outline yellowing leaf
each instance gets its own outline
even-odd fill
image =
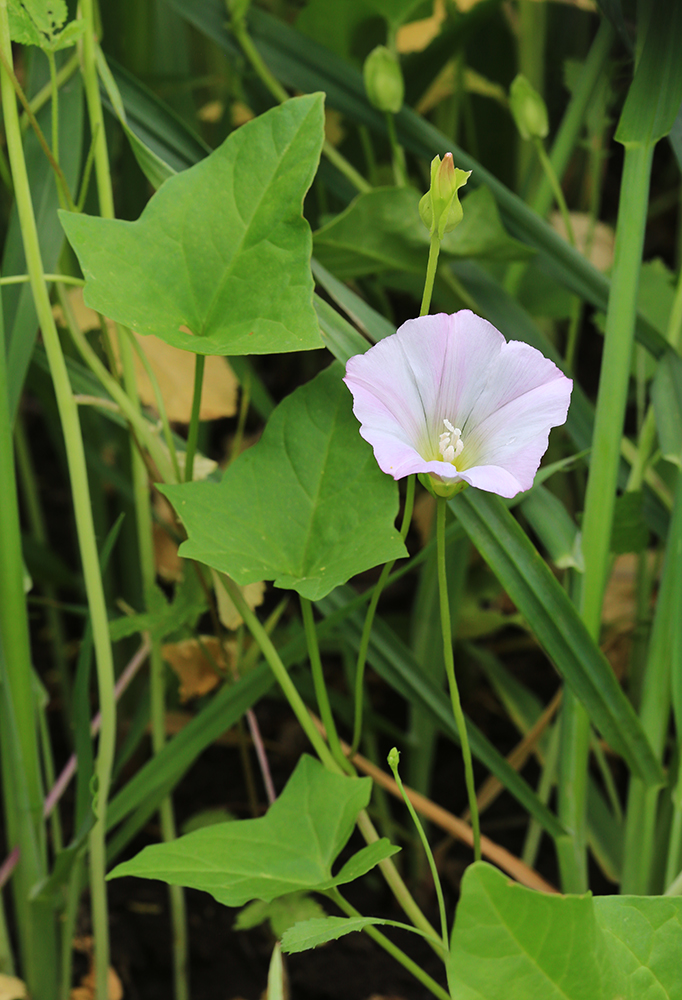
[[[430,17],[412,22],[399,28],[396,37],[396,45],[399,53],[421,52],[439,34],[442,23],[446,18],[444,0],[434,0],[434,12]]]
[[[152,335],[135,335],[138,344],[145,355],[157,379],[168,417],[171,422],[189,423],[193,397],[195,358],[191,353],[172,346]],[[226,359],[221,356],[206,356],[200,413],[200,420],[212,420],[235,415],[237,408],[237,396],[238,382]],[[137,387],[141,402],[146,406],[156,409],[153,387],[143,364],[136,352],[134,358]]]
[[[0,974],[0,1000],[23,1000],[27,995],[27,991],[25,983],[21,980],[13,976]]]
[[[162,654],[180,680],[179,696],[181,702],[207,694],[216,687],[222,678],[216,668],[227,673],[234,662],[235,644],[222,644],[214,637],[205,636],[198,639],[190,639],[175,643],[163,644]]]
[[[154,336],[135,335],[137,344],[144,353],[157,380],[169,421],[189,424],[193,395],[195,359],[191,353],[174,347]],[[207,356],[205,364],[200,420],[212,420],[236,414],[238,382],[226,359],[221,356]],[[82,289],[78,288],[69,293],[70,304],[77,322],[82,332],[100,328],[98,314],[84,303]],[[152,384],[141,360],[135,351],[134,360],[137,387],[141,402],[146,406],[156,409],[156,402]],[[114,349],[118,355],[115,325],[108,319],[107,324]]]
[[[602,222],[597,221],[593,228],[589,213],[573,212],[569,214],[578,251],[588,256],[591,263],[599,270],[603,272],[609,271],[613,263],[615,240],[615,232],[611,227]],[[567,233],[565,224],[560,212],[557,211],[551,214],[550,221],[553,227],[563,238],[567,240]]]
[[[223,625],[230,630],[235,630],[244,622],[237,609],[222,583],[219,576],[215,571],[211,570],[217,601],[219,617]],[[262,604],[266,586],[264,582],[254,582],[241,587],[243,597],[252,610]]]

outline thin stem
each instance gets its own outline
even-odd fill
[[[440,250],[440,241],[436,232],[431,237],[428,262],[422,301],[420,309],[420,316],[427,315],[429,311]]]
[[[225,574],[220,574],[220,578],[250,632],[272,670],[300,725],[325,767],[337,775],[344,773],[319,732],[268,635],[255,614],[248,605],[238,585]],[[391,858],[381,861],[379,866],[394,895],[414,924],[440,945],[439,937],[421,911],[406,887]],[[364,809],[357,818],[357,826],[368,844],[380,839],[367,813]]]
[[[52,282],[52,281],[83,287],[86,282],[82,279],[68,275],[46,273],[44,276],[45,281]],[[11,285],[30,282],[30,275],[13,275],[0,278],[0,286]]]
[[[347,773],[352,774],[354,770],[345,757],[342,751],[331,708],[326,687],[311,602],[306,598],[300,595],[300,602],[316,698],[320,714],[331,750],[338,763]]]
[[[448,951],[449,937],[443,893],[435,860],[422,825],[411,801],[405,792],[398,768],[399,753],[396,749],[389,753],[388,762],[392,772],[419,836],[428,861],[438,901],[444,950]]]
[[[86,24],[81,50],[83,78],[93,143],[95,171],[100,211],[103,218],[114,219],[115,211],[108,152],[96,63],[97,57],[93,0],[82,0],[82,14]],[[142,458],[131,440],[131,457],[135,511],[142,581],[147,609],[151,607],[156,576],[148,478]],[[173,934],[175,1000],[188,1000],[189,988],[187,976],[188,948],[184,895],[182,887],[169,887]],[[150,679],[152,744],[155,753],[160,752],[165,741],[165,671],[159,642],[157,638],[152,642]],[[132,346],[127,333],[117,328],[119,349],[126,391],[125,396],[137,420],[141,419]],[[108,953],[108,925],[94,923],[96,948],[95,974],[98,996],[107,996],[108,956],[104,955],[105,940]],[[159,811],[163,839],[167,842],[175,839],[175,827],[171,800],[168,796],[161,804]]]
[[[177,482],[182,481],[175,443],[166,408],[156,374],[135,334],[127,328],[118,328],[119,335],[125,336],[129,338],[131,345],[144,369],[152,387],[156,406],[162,425],[164,437]]]
[[[432,994],[442,1000],[450,1000],[449,994],[430,976],[425,972],[396,945],[370,924],[363,929],[368,935],[395,959],[416,977]],[[351,917],[361,917],[360,913],[342,897],[339,890],[335,887],[328,892],[329,897],[338,905],[341,910]]]
[[[273,672],[301,727],[324,765],[335,773],[340,773],[341,769],[314,724],[306,706],[291,679],[271,640],[255,614],[248,605],[239,586],[228,576],[221,573],[220,579]]]
[[[12,85],[13,89],[23,106],[26,114],[40,145],[56,176],[58,186],[61,191],[70,210],[75,210],[75,206],[65,177],[48,144],[17,78],[13,70],[11,62],[11,55],[7,55],[0,50],[0,61]]]
[[[568,239],[571,245],[575,247],[576,243],[569,210],[560,184],[542,141],[539,137],[534,140],[536,150],[542,167],[552,190],[555,199],[565,225]]]
[[[475,860],[481,860],[480,826],[471,754],[466,727],[466,723],[461,704],[455,673],[452,640],[452,630],[447,585],[445,550],[445,526],[447,507],[446,498],[437,498],[437,520],[436,524],[438,576],[441,620],[443,639],[444,659],[450,692],[452,708],[460,738],[462,752],[464,763],[466,785],[473,832]]]
[[[54,52],[48,49],[46,53],[49,65],[50,73],[51,99],[52,104],[51,123],[52,149],[52,153],[56,162],[59,163],[59,122],[57,73]]]
[[[398,141],[397,136],[394,117],[392,113],[387,112],[386,116],[388,136],[392,154],[392,159],[395,183],[399,187],[405,187],[407,184],[407,173],[405,159],[405,154],[403,148]]]
[[[34,95],[30,102],[30,108],[34,116],[52,99],[53,85],[51,79]],[[69,60],[57,71],[56,78],[56,85],[58,89],[73,76],[80,64],[80,59],[76,51]],[[29,117],[25,113],[21,116],[20,125],[22,132],[26,131],[30,125]]]
[[[250,36],[243,18],[235,17],[230,21],[230,29],[236,38],[248,60],[262,82],[278,103],[283,103],[289,99],[289,95],[269,69],[259,53]],[[355,186],[358,191],[365,193],[373,189],[370,185],[329,141],[325,140],[323,146],[323,153],[332,164]]]
[[[169,457],[162,448],[152,425],[140,412],[117,381],[106,368],[91,346],[73,318],[66,297],[60,294],[60,299],[72,338],[85,362],[111,397],[135,431],[140,441],[149,453],[164,482],[175,482],[174,472]]]
[[[108,926],[105,883],[105,849],[106,809],[114,754],[115,730],[114,674],[107,615],[92,514],[86,461],[77,408],[72,393],[67,370],[54,320],[45,278],[24,155],[13,84],[8,69],[11,58],[11,46],[5,1],[0,0],[0,48],[4,70],[2,74],[2,92],[6,138],[15,187],[16,202],[33,296],[47,355],[64,436],[78,538],[95,648],[98,685],[102,724],[95,770],[96,789],[93,805],[96,820],[90,835],[90,843],[93,927],[100,951],[98,958],[98,994],[106,996],[108,960]],[[56,991],[56,979],[49,992]]]
[[[193,478],[193,469],[197,443],[200,418],[201,399],[205,366],[205,354],[195,354],[195,369],[193,398],[187,442],[187,449],[185,459],[185,482],[191,482]]]
[[[364,674],[371,633],[377,607],[379,600],[396,560],[384,565],[382,569],[379,579],[375,585],[366,615],[359,647],[355,676],[354,707],[354,725],[351,755],[357,752],[361,740],[364,697]],[[411,521],[414,505],[416,477],[410,475],[407,479],[407,486],[403,518],[400,531],[401,537],[405,542]]]
[[[372,190],[372,186],[327,139],[323,145],[323,153],[332,165],[336,167],[350,182],[360,193],[367,193]]]

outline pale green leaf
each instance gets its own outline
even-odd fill
[[[158,488],[170,499],[184,523],[189,537],[180,550],[182,556],[193,558],[231,576],[239,584],[272,579],[279,588],[292,589],[315,601],[354,575],[376,565],[406,555],[406,550],[394,523],[398,508],[397,484],[378,469],[370,447],[361,439],[351,407],[351,396],[341,380],[341,369],[337,362],[285,399],[275,410],[260,441],[230,465],[220,484],[205,481]]]
[[[332,876],[331,866],[351,835],[358,813],[367,806],[371,792],[371,779],[334,775],[311,757],[304,754],[283,791],[263,817],[209,826],[171,842],[148,846],[133,859],[117,866],[108,878],[131,875],[162,880],[168,883],[207,891],[218,901],[230,906],[240,906],[253,898],[268,901],[294,891],[322,891],[349,880],[341,875]]]
[[[341,280],[389,270],[403,270],[423,274],[428,256],[429,235],[419,216],[419,194],[411,187],[377,188],[356,198],[345,211],[320,229],[314,236],[314,253],[320,263]],[[441,253],[453,256],[486,258],[493,260],[527,259],[533,253],[507,234],[501,222],[493,196],[485,187],[469,194],[463,202],[464,218],[460,225],[442,240]]]
[[[305,951],[339,938],[353,932],[362,931],[365,927],[380,925],[403,926],[397,922],[385,919],[369,917],[346,918],[340,917],[324,917],[311,919],[300,922],[286,931],[282,938],[282,951],[289,954]]]
[[[311,244],[310,230],[301,213],[302,201],[316,170],[323,138],[323,97],[319,94],[290,100],[233,132],[213,154],[186,171],[169,178],[151,199],[138,221],[132,223],[61,212],[60,217],[86,277],[85,303],[139,333],[154,334],[177,347],[200,354],[255,354],[311,349],[322,346],[312,300],[313,283],[309,265]]]
[[[297,892],[280,897],[269,902],[258,900],[249,904],[240,911],[234,923],[234,928],[238,930],[247,930],[268,921],[275,937],[281,939],[285,932],[297,923],[314,919],[324,919],[325,913],[321,905],[307,893]]]
[[[490,866],[481,862],[471,865],[465,873],[451,941],[448,978],[452,1000],[584,1000],[680,1000],[679,954],[682,947],[682,898],[610,896],[544,894],[521,887]]]

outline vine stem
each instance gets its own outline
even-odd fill
[[[395,959],[409,971],[435,996],[442,1000],[450,1000],[450,995],[440,985],[386,936],[371,925],[362,928],[368,935]],[[351,904],[347,902],[335,886],[327,894],[337,905],[343,911],[350,917],[360,917],[361,915]]]
[[[245,600],[240,587],[229,577],[221,573],[220,578],[271,669],[300,725],[324,766],[337,775],[344,773],[318,729],[267,633],[257,616]],[[392,860],[388,858],[380,862],[379,866],[393,894],[415,926],[424,932],[440,953],[441,949],[440,937],[424,915],[408,890]],[[366,810],[362,810],[357,819],[357,826],[368,844],[375,842],[379,837]]]
[[[201,402],[205,364],[205,354],[195,354],[195,368],[193,397],[187,441],[187,449],[185,459],[185,482],[191,482],[193,478],[193,470],[198,438]]]
[[[445,553],[445,526],[447,506],[447,499],[441,497],[437,499],[437,519],[436,524],[438,577],[441,621],[443,637],[444,659],[453,712],[460,737],[465,773],[465,779],[472,825],[474,846],[474,857],[476,861],[481,860],[480,826],[471,752],[455,674],[452,640],[452,630],[448,595]]]
[[[101,217],[109,219],[116,218],[107,144],[97,70],[97,48],[93,0],[82,0],[82,12],[86,25],[81,48],[82,71],[93,143],[95,172]],[[131,459],[135,513],[139,551],[140,567],[145,603],[148,609],[153,599],[156,575],[148,477],[144,463],[135,445],[131,441]],[[189,1000],[187,924],[183,888],[171,885],[169,892],[173,937],[174,992],[176,1000]],[[150,660],[150,716],[153,752],[158,754],[165,744],[165,673],[159,640],[152,640]],[[117,337],[126,395],[135,418],[141,418],[132,344],[128,332],[117,327]],[[176,832],[171,798],[167,797],[159,806],[159,815],[163,841],[175,840]],[[96,979],[98,996],[106,996],[107,969],[96,953]]]
[[[355,773],[342,751],[331,708],[325,682],[311,602],[299,594],[302,614],[316,698],[321,718],[332,753],[340,767],[347,773],[351,774]]]
[[[47,355],[63,432],[72,491],[77,532],[93,633],[102,724],[95,769],[96,791],[94,803],[95,821],[90,837],[93,926],[102,950],[98,960],[98,970],[104,970],[97,980],[99,996],[106,996],[108,960],[108,924],[105,885],[105,848],[106,810],[115,746],[115,726],[114,673],[107,614],[91,507],[86,461],[78,414],[49,299],[22,145],[19,120],[12,82],[6,68],[2,73],[2,96],[8,152],[13,176],[17,208],[33,297]],[[11,60],[11,46],[6,5],[3,1],[0,5],[0,45],[5,65]]]
[[[419,316],[423,316],[428,314],[430,308],[431,300],[437,267],[440,250],[440,241],[436,232],[431,237],[425,282]]]
[[[233,17],[230,23],[230,29],[236,38],[248,60],[264,85],[280,105],[289,99],[289,95],[272,73],[262,58],[249,34],[243,17]],[[360,193],[366,193],[372,190],[372,186],[366,180],[326,138],[323,145],[323,153],[327,158],[353,185]]]
[[[379,600],[396,560],[394,560],[384,565],[379,578],[374,588],[365,619],[359,647],[355,676],[354,707],[354,722],[353,739],[351,749],[351,756],[357,752],[361,740],[362,730],[364,692],[364,674],[371,633],[377,607]],[[406,538],[413,514],[416,476],[409,476],[407,480],[407,489],[403,517],[400,533],[404,542]]]

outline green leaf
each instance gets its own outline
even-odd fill
[[[52,39],[66,21],[68,14],[65,0],[8,0],[8,8],[11,36],[14,41],[47,49],[53,49]]]
[[[450,233],[445,236],[441,245],[441,251],[452,256],[467,258],[477,258],[495,261],[527,260],[535,255],[535,251],[509,235],[503,225],[495,199],[488,187],[482,185],[467,194],[462,203],[464,215],[461,223]]]
[[[682,899],[666,897],[552,895],[534,892],[512,882],[492,866],[478,862],[466,869],[452,937],[447,976],[453,1000],[580,1000],[680,1000],[679,955],[682,948]]]
[[[418,215],[419,194],[412,188],[388,187],[358,195],[345,211],[314,234],[314,254],[321,264],[341,280],[388,270],[424,271],[428,254],[429,235]]]
[[[84,295],[88,305],[140,333],[154,335],[177,347],[200,354],[255,354],[312,349],[322,346],[312,302],[312,279],[309,266],[311,236],[300,207],[316,170],[323,138],[323,100],[320,94],[293,99],[238,129],[209,157],[163,184],[134,223],[60,212],[61,222],[77,254],[87,282]]]
[[[304,754],[280,796],[263,817],[210,826],[168,843],[148,846],[133,859],[116,867],[108,878],[130,875],[158,879],[168,883],[207,891],[219,902],[232,906],[239,906],[252,899],[272,900],[279,896],[296,891],[321,891],[346,882],[343,873],[333,877],[331,866],[351,835],[358,813],[367,806],[371,792],[371,779],[335,775],[325,770],[319,762]]]
[[[108,54],[106,61],[114,79],[123,105],[129,126],[142,142],[174,170],[179,172],[193,166],[211,152],[211,148],[198,136],[176,112],[161,100],[139,80],[114,61]],[[103,94],[105,106],[109,105]]]
[[[653,145],[670,132],[682,103],[682,62],[679,57],[682,46],[682,7],[677,0],[658,0],[656,5],[639,5],[640,16],[648,21],[642,50],[614,138],[626,146],[642,145],[647,146]]]
[[[580,572],[584,572],[584,562],[580,545],[580,535],[575,523],[560,500],[545,487],[536,485],[519,506],[547,551],[552,561],[559,568],[573,567]]]
[[[69,22],[64,28],[56,37],[53,44],[53,50],[58,51],[75,45],[84,33],[87,26],[83,18]]]
[[[147,146],[129,126],[122,98],[115,79],[101,50],[97,48],[97,67],[99,76],[104,86],[112,107],[129,141],[134,155],[145,176],[156,191],[167,180],[177,172],[155,152]]]
[[[610,547],[611,552],[618,554],[630,552],[641,552],[647,547],[649,540],[649,531],[643,518],[643,491],[627,491],[616,498],[615,504]]]
[[[314,253],[320,263],[341,280],[389,270],[403,270],[423,273],[428,255],[429,235],[419,216],[419,194],[411,187],[383,187],[357,196],[345,211],[314,234]],[[482,187],[467,196],[463,203],[464,218],[462,223],[444,238],[441,245],[441,252],[450,256],[477,257],[495,260],[527,259],[533,252],[507,234],[501,222],[494,198],[487,188]]]
[[[267,920],[274,936],[279,939],[292,927],[299,922],[325,918],[325,911],[318,902],[306,893],[296,892],[280,897],[269,902],[258,900],[249,904],[239,912],[234,924],[235,930],[247,930],[260,925]]]
[[[563,896],[533,892],[512,882],[499,871],[479,861],[466,870],[452,935],[448,964],[448,982],[453,1000],[565,1000],[593,1000],[616,996],[608,991],[609,958],[605,942],[597,926],[591,896]]]
[[[448,503],[476,546],[533,630],[539,642],[589,714],[592,722],[616,751],[622,754],[629,766],[647,785],[656,786],[662,782],[661,769],[636,713],[617,682],[610,665],[587,631],[573,604],[512,515],[497,496],[479,491],[466,491]]]
[[[394,855],[400,851],[400,847],[392,844],[386,838],[382,838],[377,841],[368,845],[361,849],[346,862],[339,874],[339,878],[345,883],[353,881],[361,877],[382,861]]]
[[[277,587],[297,590],[301,595],[315,601],[366,568],[406,555],[406,549],[393,523],[398,509],[398,485],[378,469],[370,447],[361,439],[351,407],[351,397],[341,379],[341,365],[334,364],[286,398],[273,412],[260,442],[242,454],[227,470],[220,484],[201,482],[158,487],[172,502],[190,535],[179,552],[228,574],[240,584],[273,579]]]
[[[17,0],[10,0],[8,7],[8,14],[11,40],[23,45],[31,45],[39,47],[43,45],[44,39],[34,22],[23,5]]]
[[[657,428],[661,452],[664,458],[682,468],[682,359],[674,350],[668,350],[659,362],[653,384],[652,394]]]
[[[297,953],[308,950],[337,939],[350,933],[360,931],[369,926],[385,925],[401,927],[406,926],[393,920],[370,917],[345,918],[341,917],[325,917],[309,919],[298,923],[286,931],[282,938],[282,951],[289,954]]]

